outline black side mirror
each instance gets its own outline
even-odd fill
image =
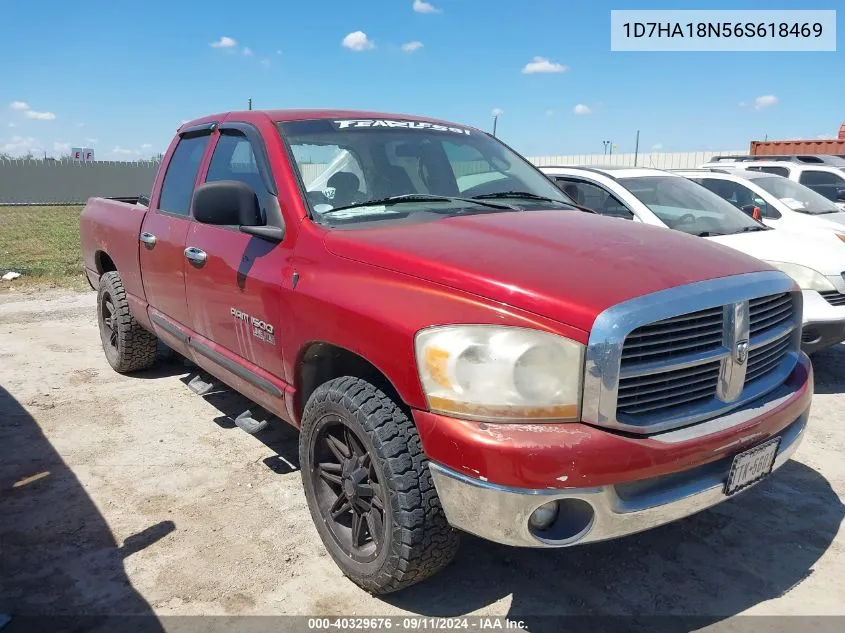
[[[193,197],[193,216],[199,222],[208,224],[230,226],[258,226],[262,224],[260,207],[256,193],[250,186],[242,182],[229,180],[204,183],[196,188]]]
[[[845,188],[841,188],[837,190],[836,195],[836,201],[843,202],[845,202]]]

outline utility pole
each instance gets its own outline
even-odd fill
[[[497,123],[498,115],[494,115],[493,118],[493,136],[496,137]]]
[[[640,132],[638,129],[636,136],[635,153],[634,162],[634,166],[637,166],[638,156],[639,140],[640,136]]]
[[[250,97],[248,100],[248,110],[252,111],[252,100]]]

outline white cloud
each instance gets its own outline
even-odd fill
[[[415,12],[423,14],[435,13],[439,13],[442,11],[430,3],[423,0],[414,0],[412,7]]]
[[[86,143],[91,145],[95,145],[98,143],[98,139],[94,138],[88,138],[84,139]]]
[[[242,54],[245,56],[251,56],[253,55],[253,51],[248,47],[244,47],[242,51]]]
[[[406,43],[401,46],[401,50],[406,53],[412,53],[416,51],[424,46],[422,42],[418,41],[411,41]]]
[[[740,108],[742,108],[746,107],[747,103],[744,101],[743,101],[738,104]]]
[[[573,109],[573,113],[577,115],[588,115],[592,113],[591,109],[587,105],[583,104],[577,104]]]
[[[269,67],[271,64],[270,60],[269,59],[265,57],[260,60],[261,65],[265,67]]]
[[[778,98],[773,95],[766,95],[755,98],[755,107],[757,110],[773,106],[778,103]]]
[[[14,128],[16,127],[16,124],[12,122],[9,122],[7,127]]]
[[[570,69],[566,66],[556,62],[552,62],[548,59],[541,56],[535,56],[532,61],[528,63],[523,67],[522,72],[524,74],[547,73],[561,73],[566,72]]]
[[[276,50],[276,54],[278,55],[282,55],[282,50]]]
[[[237,45],[237,41],[233,38],[227,36],[223,36],[218,40],[209,44],[212,48],[233,48]]]
[[[141,149],[151,149],[152,147],[152,145],[148,143],[145,143],[141,145]]]
[[[38,120],[53,120],[57,117],[53,112],[40,112],[32,110],[26,110],[24,115],[28,118]]]
[[[0,153],[7,154],[13,156],[23,156],[30,153],[43,153],[43,147],[35,138],[31,137],[14,136],[7,142],[0,144]]]
[[[62,155],[69,154],[71,149],[71,144],[64,142],[53,142],[53,150],[54,154],[58,155]]]
[[[491,113],[491,115],[495,117],[504,115],[504,111],[500,108],[494,108]]]
[[[343,38],[342,43],[344,47],[357,52],[375,48],[375,44],[371,41],[365,33],[361,31],[356,31],[350,33]]]
[[[30,106],[26,103],[21,101],[13,101],[9,106],[11,109],[21,111],[29,110]]]
[[[838,136],[826,134],[821,134],[816,137],[819,140],[836,140]]]
[[[546,116],[553,116],[557,114],[557,111],[553,109],[549,109],[545,111]]]
[[[663,149],[663,147],[664,147],[662,143],[657,143],[653,145],[651,149],[654,151],[658,151]]]
[[[117,155],[125,156],[134,155],[140,155],[140,150],[134,149],[130,149],[124,148],[120,146],[116,146],[112,149],[111,153]]]

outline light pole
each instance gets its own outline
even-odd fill
[[[612,154],[612,141],[608,140],[604,140],[606,141],[602,141],[604,148],[604,154],[608,156],[608,153]]]

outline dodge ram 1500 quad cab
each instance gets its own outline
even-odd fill
[[[312,518],[329,553],[347,576],[374,594],[399,590],[432,575],[453,559],[461,530],[512,546],[559,547],[619,537],[664,524],[724,501],[762,480],[788,460],[804,435],[813,389],[812,367],[801,348],[802,293],[783,271],[730,248],[663,228],[627,224],[579,210],[541,172],[497,139],[473,127],[411,116],[361,112],[304,110],[231,112],[194,120],[179,129],[162,161],[147,203],[91,198],[81,214],[85,272],[98,293],[97,312],[105,356],[117,372],[139,371],[154,363],[159,340],[299,431],[301,477]],[[240,425],[254,431],[262,425],[245,411]]]

